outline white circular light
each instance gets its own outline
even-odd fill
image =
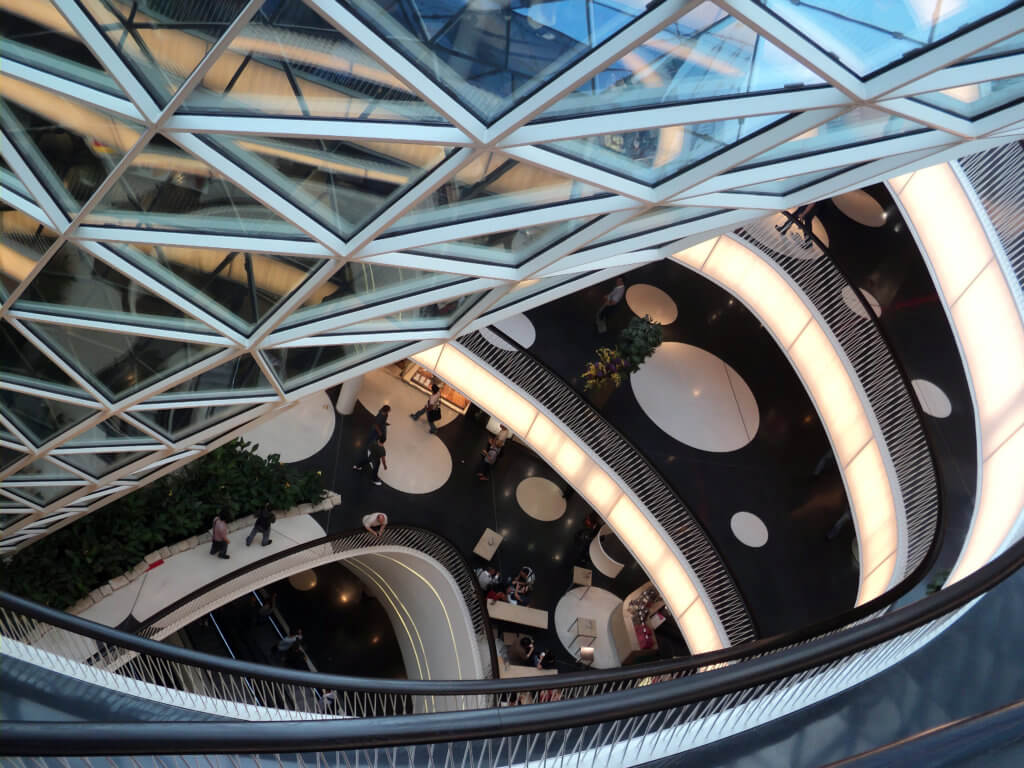
[[[952,410],[951,402],[946,394],[937,385],[927,380],[914,378],[911,382],[919,401],[922,409],[928,415],[938,418],[946,418],[951,414]]]
[[[768,531],[766,525],[758,516],[746,511],[741,511],[734,514],[730,520],[730,527],[735,537],[744,545],[754,548],[764,547],[768,540]]]
[[[631,286],[627,289],[625,297],[628,307],[639,317],[650,316],[653,322],[668,326],[678,318],[678,309],[673,299],[661,289],[649,284],[637,284]]]

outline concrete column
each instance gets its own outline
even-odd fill
[[[351,415],[354,411],[358,396],[362,386],[364,377],[361,375],[343,382],[336,405],[337,412],[342,415]]]

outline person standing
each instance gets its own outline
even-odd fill
[[[441,391],[438,384],[432,382],[431,389],[431,393],[426,402],[423,408],[409,415],[414,421],[418,421],[419,417],[426,413],[430,433],[434,435],[437,431],[435,425],[441,416],[440,402],[441,398]]]
[[[386,440],[388,423],[387,419],[390,413],[391,405],[385,404],[380,409],[374,418],[372,429],[368,436],[367,445],[370,446],[375,440],[382,443]]]
[[[217,515],[213,521],[211,532],[211,544],[210,555],[217,555],[222,559],[229,559],[230,557],[227,553],[229,541],[227,524]]]
[[[388,515],[381,513],[373,513],[364,516],[362,519],[363,527],[369,532],[379,539],[382,535],[388,524]]]
[[[264,507],[257,515],[252,528],[246,539],[246,546],[250,546],[257,533],[262,534],[262,539],[261,546],[267,546],[273,542],[270,537],[271,525],[276,521],[276,517],[271,510],[271,506],[268,502]]]
[[[624,297],[626,289],[623,278],[618,277],[613,288],[609,293],[605,295],[603,303],[598,311],[596,319],[597,329],[599,333],[605,333],[607,329],[606,322],[607,315],[610,310],[618,306]]]
[[[507,441],[511,436],[511,431],[505,424],[501,424],[498,433],[493,437],[500,456],[503,453],[504,447]]]
[[[383,436],[372,442],[368,449],[366,455],[362,461],[353,465],[353,470],[360,471],[369,466],[371,470],[371,481],[374,486],[380,486],[383,484],[379,477],[379,471],[382,465],[384,470],[388,469],[386,458],[386,450],[384,447],[385,438]]]
[[[492,469],[497,460],[499,452],[494,439],[492,437],[488,442],[488,447],[482,452],[482,457],[475,472],[479,480],[489,480],[489,476]]]

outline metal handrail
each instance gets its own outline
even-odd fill
[[[1024,566],[1024,541],[1019,541],[975,573],[937,593],[902,608],[814,641],[738,664],[722,666],[699,675],[578,700],[550,702],[527,707],[473,712],[445,712],[414,717],[381,717],[370,723],[357,719],[304,722],[300,730],[286,723],[124,723],[92,723],[85,729],[78,723],[5,723],[0,754],[79,755],[311,752],[319,750],[368,749],[498,738],[587,727],[616,720],[627,724],[605,736],[616,738],[635,722],[655,723],[658,729],[667,727],[673,713],[682,712],[675,720],[716,715],[753,698],[760,692],[776,692],[831,673],[840,664],[862,662],[873,650],[892,657],[891,642],[907,638],[912,641],[997,585]],[[59,619],[60,613],[8,595],[0,595],[0,606]],[[395,681],[381,680],[376,683],[386,690]]]
[[[498,329],[490,328],[512,347],[511,352],[493,344],[477,331],[458,338],[457,343],[544,406],[609,466],[648,509],[677,546],[703,586],[733,646],[753,641],[758,634],[744,598],[726,563],[690,509],[640,450],[612,425],[568,382]]]
[[[821,316],[851,363],[880,427],[884,443],[889,453],[903,502],[907,525],[907,559],[901,579],[919,571],[918,567],[939,546],[944,530],[941,511],[939,470],[929,436],[923,425],[924,417],[905,370],[892,349],[875,313],[841,268],[827,254],[828,248],[817,238],[812,238],[826,254],[825,258],[808,259],[800,246],[779,234],[770,217],[746,224],[735,233],[774,262],[796,283]],[[841,294],[843,288],[849,288],[863,307],[866,317],[858,317],[846,306]]]

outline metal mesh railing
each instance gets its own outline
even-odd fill
[[[643,454],[599,414],[595,408],[563,379],[526,352],[519,349],[501,349],[477,332],[458,338],[458,344],[542,405],[605,463],[636,496],[663,528],[684,556],[705,590],[727,634],[731,645],[738,645],[756,639],[756,631],[745,601],[722,558],[691,511]]]
[[[900,367],[877,323],[873,310],[830,258],[810,258],[800,244],[780,234],[775,228],[773,218],[764,218],[736,230],[737,235],[780,266],[809,299],[836,339],[851,364],[880,427],[885,445],[891,459],[905,511],[908,549],[903,578],[913,573],[929,554],[939,535],[940,494],[936,464],[922,422],[921,411],[912,393],[909,380]],[[844,289],[863,304],[864,317],[850,310],[843,296]]]

